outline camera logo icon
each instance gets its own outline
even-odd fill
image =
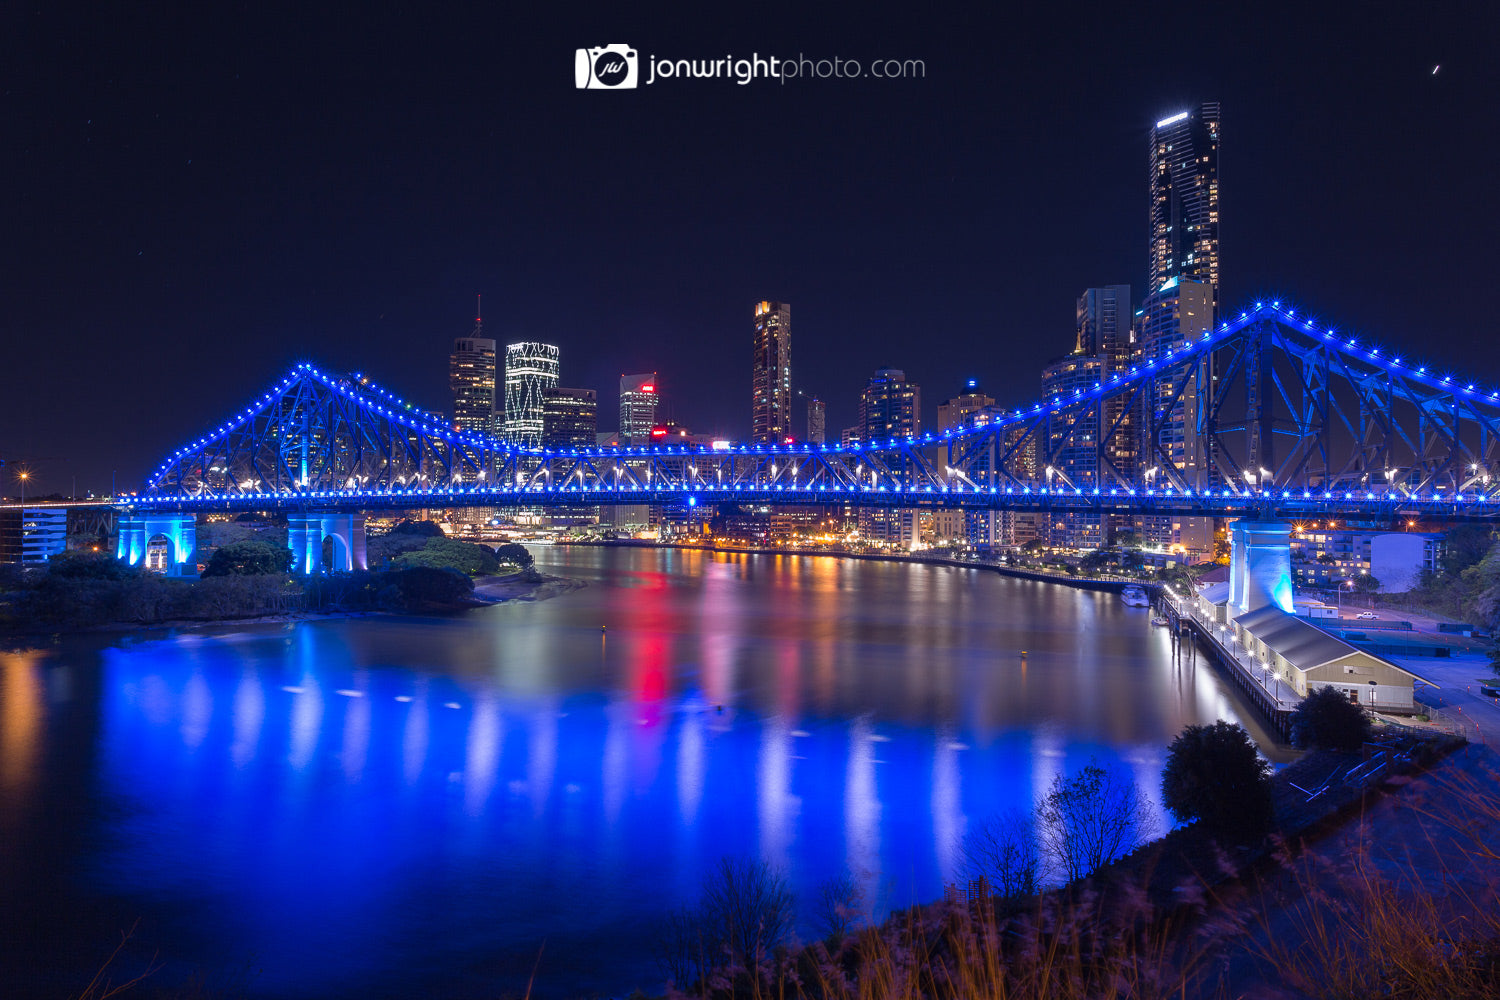
[[[638,56],[636,50],[623,43],[591,48],[580,48],[575,51],[575,83],[577,89],[633,89],[637,87],[638,73]]]

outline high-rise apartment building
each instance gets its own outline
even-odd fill
[[[752,441],[758,443],[780,443],[792,437],[790,352],[790,306],[786,302],[760,301],[754,306],[754,344],[752,378]]]
[[[656,423],[660,396],[656,372],[620,376],[619,397],[619,435],[622,444],[649,442],[651,430]]]
[[[494,432],[494,414],[496,407],[496,342],[482,336],[482,319],[476,318],[474,330],[470,336],[455,339],[449,362],[449,383],[452,400],[452,426],[456,430],[489,434]]]
[[[980,390],[977,380],[969,380],[961,393],[938,404],[937,411],[937,432],[968,427],[987,422],[996,401]],[[962,508],[938,508],[932,516],[933,541],[940,544],[957,542],[967,544],[974,540],[971,519]],[[976,483],[990,471],[993,453],[974,459],[971,469],[971,479],[976,477]],[[939,444],[934,450],[934,467],[942,470],[947,452],[947,445]],[[985,523],[984,537],[986,544],[993,533],[988,527],[991,518],[980,515]],[[978,419],[981,414],[985,416],[984,420]]]
[[[886,440],[918,435],[920,431],[921,396],[919,386],[908,381],[903,370],[882,368],[873,375],[861,395],[858,426],[864,443],[877,448]],[[917,539],[917,513],[913,510],[863,510],[859,517],[860,529],[867,540],[893,547],[910,548]],[[893,472],[899,470],[899,460],[892,456],[887,463]]]
[[[1158,121],[1150,133],[1150,253],[1149,288],[1158,289],[1171,279],[1189,279],[1210,287],[1214,309],[1218,310],[1220,271],[1219,244],[1219,178],[1220,110],[1218,102],[1206,102]]]
[[[822,444],[826,439],[826,407],[822,400],[814,397],[809,399],[807,405],[807,443]]]
[[[1040,471],[1048,487],[1090,491],[1101,482],[1099,437],[1101,407],[1097,404],[1081,404],[1076,407],[1059,411],[1051,418],[1046,445],[1046,459]],[[1073,354],[1052,363],[1043,371],[1042,392],[1044,402],[1054,402],[1083,397],[1099,382],[1103,363],[1098,355]],[[1052,545],[1076,550],[1096,548],[1103,544],[1103,521],[1099,514],[1091,512],[1053,514],[1050,521]]]
[[[1139,318],[1141,351],[1145,358],[1160,357],[1169,349],[1199,338],[1212,329],[1214,312],[1213,289],[1205,283],[1173,277],[1145,298]],[[1143,476],[1151,469],[1164,470],[1169,467],[1177,472],[1186,486],[1195,489],[1207,488],[1210,464],[1205,443],[1198,440],[1196,432],[1199,401],[1207,398],[1211,387],[1199,386],[1196,374],[1180,394],[1179,403],[1168,420],[1153,434],[1143,420],[1137,464]],[[1176,391],[1170,379],[1157,383],[1158,402],[1164,406],[1170,404]]]
[[[1113,375],[1126,372],[1138,353],[1129,285],[1109,285],[1085,290],[1077,300],[1075,312],[1075,355],[1094,357],[1098,362],[1097,380],[1103,382]],[[1109,439],[1104,443],[1105,465],[1098,470],[1102,482],[1134,483],[1136,477],[1136,456],[1138,448],[1135,407],[1127,407],[1124,397],[1115,396],[1105,401],[1100,414],[1099,434]]]
[[[544,393],[559,386],[559,350],[556,346],[535,342],[522,342],[508,345],[505,352],[504,379],[503,435],[507,440],[529,447],[540,447],[544,428]]]
[[[543,392],[543,446],[553,448],[564,448],[568,447],[591,448],[595,446],[597,431],[597,395],[596,390],[558,387]]]

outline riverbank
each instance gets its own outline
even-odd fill
[[[885,553],[867,553],[838,550],[735,546],[729,547],[631,539],[612,540],[559,542],[555,544],[573,546],[675,549],[723,554],[753,554],[827,557],[930,565],[983,570],[1014,578],[1065,585],[1078,589],[1116,593],[1131,585],[1139,586],[1152,594],[1161,584],[1124,578],[1093,578],[1022,569],[974,560],[963,560],[929,555]]]
[[[1255,844],[1222,843],[1196,825],[1176,829],[1084,879],[1029,897],[1003,900],[982,882],[950,888],[946,900],[905,909],[873,927],[837,935],[796,950],[778,965],[777,979],[787,995],[849,1000],[853,983],[930,983],[930,996],[948,1000],[977,995],[1037,996],[1246,996],[1276,998],[1386,994],[1378,989],[1339,991],[1332,984],[1357,976],[1374,986],[1428,973],[1412,957],[1440,958],[1441,989],[1392,991],[1391,995],[1489,997],[1492,949],[1500,942],[1500,862],[1489,845],[1500,832],[1500,796],[1494,791],[1498,761],[1491,751],[1452,739],[1413,741],[1406,735],[1377,735],[1377,746],[1363,754],[1312,753],[1275,777],[1275,832]],[[877,989],[873,996],[905,995]]]
[[[352,606],[338,598],[321,607],[305,607],[273,612],[224,613],[200,616],[178,616],[146,621],[121,619],[92,622],[54,622],[13,619],[5,623],[0,634],[11,640],[23,640],[65,632],[110,634],[155,630],[187,631],[232,625],[289,624],[309,621],[369,617],[398,617],[462,611],[515,601],[528,602],[546,600],[587,586],[585,581],[522,571],[515,573],[474,578],[473,590],[466,596],[416,609],[375,606]],[[166,581],[176,587],[190,587],[202,582],[197,580]]]

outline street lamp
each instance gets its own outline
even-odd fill
[[[26,484],[29,478],[29,472],[23,470],[18,473],[18,477],[20,482],[21,494],[21,501],[24,505],[25,499]]]

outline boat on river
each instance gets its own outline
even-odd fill
[[[1133,607],[1150,607],[1150,600],[1142,587],[1132,584],[1125,587],[1120,593],[1120,598],[1125,605]]]

